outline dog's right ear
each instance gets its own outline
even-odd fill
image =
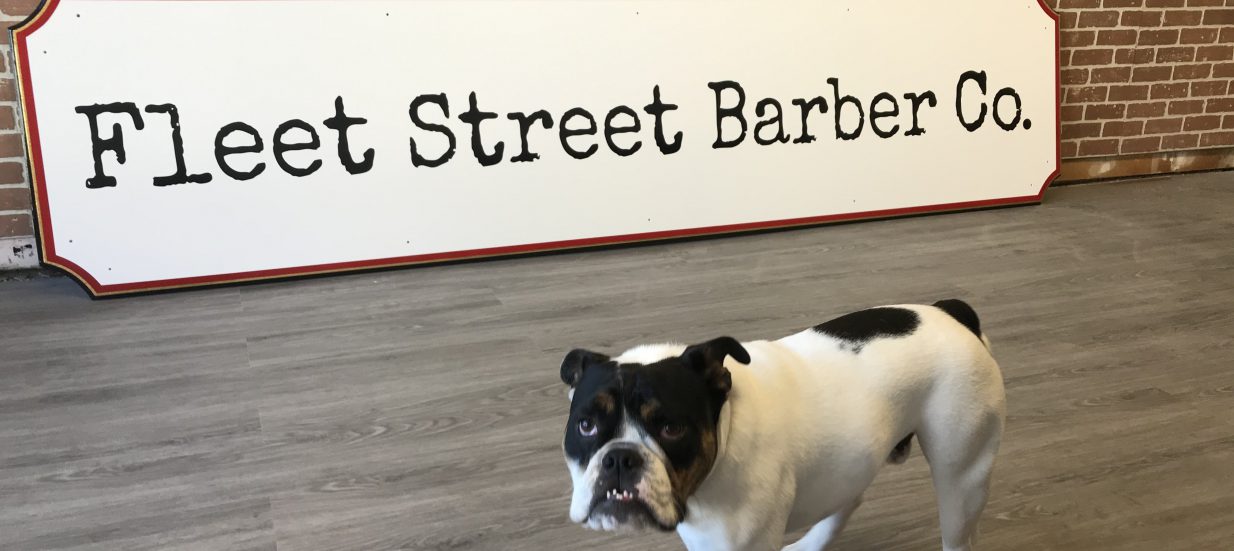
[[[560,375],[563,382],[572,388],[576,387],[580,380],[585,369],[591,365],[603,363],[610,360],[609,356],[581,349],[575,349],[568,353],[562,363]]]

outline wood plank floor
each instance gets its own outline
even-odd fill
[[[613,351],[647,340],[698,340],[728,333],[748,339],[780,336],[848,311],[879,304],[965,298],[980,312],[1008,381],[1009,425],[982,531],[982,550],[1230,550],[1234,535],[1234,172],[1056,189],[1037,207],[868,223],[734,238],[95,302],[65,278],[0,283],[0,550],[446,550],[679,550],[674,536],[611,537],[570,526],[565,517],[569,484],[559,445],[567,404],[556,371],[561,356],[573,345]],[[940,547],[925,461],[916,453],[906,466],[886,469],[840,542],[839,550],[932,550]]]

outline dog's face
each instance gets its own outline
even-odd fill
[[[722,363],[727,356],[748,365],[750,356],[736,340],[727,337],[691,347],[648,347],[643,350],[647,363],[625,362],[630,357],[640,356],[634,351],[617,360],[586,350],[574,350],[567,355],[561,367],[561,380],[571,387],[571,409],[564,436],[564,449],[573,484],[570,519],[594,529],[649,528],[672,530],[685,518],[686,502],[711,470],[717,456],[719,414],[731,388],[731,376]]]

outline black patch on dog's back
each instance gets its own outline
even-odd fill
[[[882,307],[851,313],[816,326],[814,330],[843,341],[852,347],[853,352],[860,352],[864,345],[876,339],[904,337],[913,334],[920,324],[920,318],[917,313],[907,309]]]
[[[978,316],[972,307],[963,301],[953,299],[951,300],[946,300],[935,303],[934,306],[939,308],[961,323],[980,338],[982,334]]]

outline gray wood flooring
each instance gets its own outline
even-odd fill
[[[982,550],[1231,550],[1234,526],[1234,172],[1053,189],[1043,206],[850,225],[725,239],[95,302],[65,278],[0,283],[0,550],[446,550],[679,550],[674,536],[612,537],[570,526],[566,518],[568,483],[559,444],[567,404],[557,376],[558,360],[573,345],[612,351],[647,340],[697,340],[729,333],[747,339],[780,336],[855,309],[881,304],[963,297],[980,311],[1009,384],[1009,426],[982,532]],[[925,462],[917,452],[906,466],[886,469],[840,542],[839,550],[935,550],[940,546]]]

